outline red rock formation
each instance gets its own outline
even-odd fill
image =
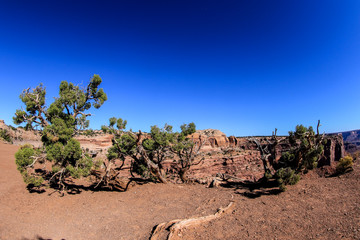
[[[262,147],[268,147],[269,150],[275,151],[275,159],[269,159],[275,163],[279,160],[283,152],[288,151],[291,147],[286,137],[278,137],[279,140],[283,140],[276,146],[276,149],[271,149],[272,145],[269,143],[273,140],[271,136],[257,137],[237,137],[231,136],[227,138],[225,134],[218,130],[206,129],[208,130],[198,131],[192,135],[192,138],[197,141],[207,139],[208,142],[202,150],[205,154],[205,159],[201,164],[192,167],[190,171],[190,177],[195,178],[203,178],[214,177],[217,173],[228,174],[242,179],[253,180],[261,178],[263,176],[264,170],[260,152],[257,145],[250,139],[256,139]],[[334,166],[339,159],[344,156],[344,145],[341,135],[326,135],[327,143],[324,150],[324,156],[319,162],[319,167],[326,165]]]
[[[189,178],[204,179],[214,177],[219,173],[231,175],[241,179],[254,180],[261,178],[263,176],[264,170],[260,152],[257,145],[248,137],[236,137],[232,136],[228,137],[219,130],[209,129],[204,130],[199,130],[190,137],[197,141],[206,141],[202,149],[205,159],[201,164],[191,167],[189,174]],[[106,151],[112,144],[112,135],[98,133],[94,136],[87,136],[81,135],[76,137],[83,149],[86,149],[101,158],[105,158]],[[324,156],[319,162],[319,166],[334,165],[340,158],[344,156],[344,143],[341,135],[326,135],[327,143],[324,150]],[[30,143],[36,146],[41,146],[40,134],[19,128],[15,130],[8,126],[2,121],[0,121],[0,128],[8,130],[11,135],[15,139],[14,143],[19,144]],[[290,150],[290,145],[284,137],[278,137],[279,140],[286,140],[276,145],[274,162],[278,161],[281,156],[282,152]],[[261,144],[261,146],[271,148],[269,142],[273,137],[265,136],[263,137],[251,137]],[[172,159],[163,165],[170,170]],[[124,168],[129,166],[130,161],[128,160]]]

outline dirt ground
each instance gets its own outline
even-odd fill
[[[234,186],[227,188],[207,188],[202,185],[147,184],[135,187],[124,193],[99,191],[99,192],[84,191],[79,194],[61,196],[49,190],[41,194],[28,192],[16,167],[14,154],[19,147],[13,145],[0,143],[0,239],[148,239],[154,226],[160,223],[176,219],[204,216],[215,213],[219,207],[224,207],[234,200],[234,206],[231,211],[212,221],[185,229],[176,238],[181,239],[360,239],[360,171],[358,166],[349,174],[333,178],[320,178],[313,174],[308,175],[296,185],[289,187],[285,193],[274,194],[266,189],[251,190],[240,186]]]

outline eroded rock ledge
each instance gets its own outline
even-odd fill
[[[260,152],[257,145],[250,139],[256,139],[264,148],[265,146],[272,147],[268,144],[272,136],[241,137],[227,136],[219,130],[211,129],[199,130],[191,136],[196,141],[207,139],[203,146],[202,151],[205,157],[204,161],[200,164],[192,167],[189,173],[189,177],[193,179],[199,179],[205,182],[219,174],[227,174],[243,180],[256,180],[262,177],[264,172]],[[99,158],[105,158],[107,150],[112,144],[111,142],[112,136],[108,134],[103,134],[98,131],[94,136],[90,136],[80,135],[76,137],[83,148]],[[339,159],[344,156],[344,142],[341,134],[334,134],[330,135],[325,135],[327,142],[324,152],[324,156],[319,162],[318,166],[334,166]],[[0,120],[0,129],[6,129],[14,140],[14,144],[20,145],[25,143],[29,143],[35,146],[41,146],[41,138],[39,133],[32,131],[26,131],[20,128],[14,128],[6,125],[4,121]],[[290,145],[286,137],[279,137],[282,141],[276,146],[274,162],[278,161],[281,156],[282,152],[290,150]],[[170,171],[171,159],[165,165],[165,171]],[[129,160],[124,166],[129,165]]]

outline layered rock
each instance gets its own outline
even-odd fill
[[[236,137],[232,136],[228,137],[219,130],[209,129],[204,130],[199,130],[190,137],[196,141],[205,141],[201,150],[205,159],[198,165],[190,167],[189,178],[204,179],[213,177],[219,174],[227,174],[245,180],[256,180],[263,177],[264,169],[259,148],[255,141],[260,144],[263,148],[267,147],[269,151],[273,151],[276,159],[269,159],[274,162],[278,161],[283,152],[290,150],[290,145],[286,137],[278,137],[279,142],[275,149],[271,149],[272,146],[271,141],[273,140],[271,136],[253,137]],[[82,148],[98,158],[105,158],[107,150],[112,144],[112,135],[97,132],[95,136],[90,136],[80,135],[75,137],[81,144]],[[324,149],[324,156],[319,162],[319,166],[334,166],[339,159],[344,156],[344,142],[341,134],[335,134],[331,135],[326,135],[327,142]],[[36,146],[41,146],[41,137],[39,132],[33,131],[26,131],[20,128],[16,129],[6,125],[4,121],[0,121],[0,129],[7,129],[14,141],[14,143],[20,145],[26,143],[30,143]],[[168,163],[163,165],[170,168],[173,160],[169,158]],[[125,168],[129,168],[130,158],[125,163]]]
[[[270,152],[274,152],[275,159],[270,158],[271,164],[276,163],[280,158],[283,152],[289,151],[291,147],[287,137],[278,137],[279,142],[273,150],[271,142],[274,140],[271,136],[255,137],[237,137],[231,136],[227,138],[225,134],[218,130],[206,129],[208,130],[198,131],[191,137],[196,141],[207,141],[202,149],[205,154],[205,158],[201,164],[192,167],[190,171],[191,178],[204,178],[221,174],[228,174],[244,180],[255,180],[263,177],[264,171],[263,163],[261,159],[261,154],[258,146],[255,142],[259,143],[262,148],[267,148]],[[345,153],[343,140],[341,134],[335,134],[331,135],[325,135],[326,143],[324,147],[324,155],[319,161],[318,167],[326,166],[330,166],[334,167],[339,160]]]

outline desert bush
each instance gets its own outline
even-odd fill
[[[33,148],[33,146],[29,144],[24,144],[26,145],[21,146],[17,153],[16,151],[15,158],[15,162],[17,166],[17,168],[20,172],[23,178],[24,182],[30,186],[32,186],[39,187],[44,181],[44,179],[40,176],[36,176],[33,174],[28,173],[27,168],[31,167],[40,154],[39,150]]]
[[[25,183],[29,185],[30,187],[32,186],[36,187],[40,187],[43,184],[44,180],[41,176],[31,175],[26,172],[23,172],[22,175]]]
[[[294,170],[289,167],[285,168],[281,168],[276,172],[275,176],[279,185],[279,187],[281,191],[285,191],[286,189],[286,185],[295,185],[300,179],[300,175],[296,174],[295,170]]]
[[[13,127],[15,126],[10,125],[9,126],[13,131],[17,131],[17,128]]]
[[[94,130],[92,129],[87,129],[89,130],[85,130],[83,134],[86,136],[95,136],[96,134]]]
[[[28,146],[23,146],[16,152],[15,157],[16,161],[15,162],[17,166],[17,169],[21,172],[23,172],[27,166],[29,166],[33,161],[32,157],[36,156],[35,155],[35,151],[32,147]]]
[[[0,129],[0,139],[2,139],[7,142],[12,143],[12,138],[9,133],[8,130],[4,129]]]
[[[336,171],[338,174],[342,174],[347,172],[353,170],[353,158],[349,155],[340,159],[336,167]]]
[[[103,164],[104,164],[102,160],[100,159],[96,160],[93,162],[93,165],[94,169],[98,170],[99,169],[100,169]]]

